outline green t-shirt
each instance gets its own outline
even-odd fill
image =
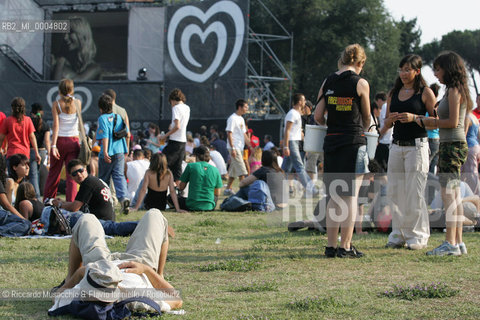
[[[205,162],[196,162],[194,163],[189,163],[185,169],[180,179],[182,182],[189,183],[188,197],[186,203],[190,210],[199,211],[208,211],[213,210],[215,206],[214,193],[214,188],[221,188],[223,185],[218,169]]]

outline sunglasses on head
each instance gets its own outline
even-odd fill
[[[73,177],[76,177],[79,173],[83,173],[85,169],[84,168],[80,168],[76,170],[71,173],[72,178]]]

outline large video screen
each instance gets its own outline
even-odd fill
[[[52,19],[57,20],[70,20],[70,32],[52,34],[51,49],[50,79],[57,80],[64,78],[68,78],[79,81],[96,80],[121,80],[127,78],[128,19],[128,11],[116,12],[110,11],[106,12],[61,12],[53,14]]]

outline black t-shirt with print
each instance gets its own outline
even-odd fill
[[[114,217],[113,205],[111,193],[109,187],[103,181],[98,178],[90,175],[81,183],[79,191],[75,199],[84,203],[88,205],[90,213],[94,214],[98,219],[109,220],[115,220]]]

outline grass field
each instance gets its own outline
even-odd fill
[[[177,233],[171,241],[165,273],[168,281],[181,291],[186,312],[185,316],[165,315],[164,318],[194,319],[421,319],[477,319],[480,313],[480,261],[479,236],[475,233],[466,233],[464,238],[470,254],[460,257],[426,257],[425,250],[416,251],[385,249],[386,234],[374,234],[354,237],[354,244],[367,255],[361,259],[326,259],[323,255],[327,235],[311,231],[287,232],[282,211],[268,214],[250,212],[240,213],[213,212],[180,214],[166,211],[165,215]],[[0,238],[0,288],[51,288],[64,278],[67,267],[67,251],[70,240],[41,240]],[[457,292],[453,297],[406,299],[386,297],[382,293],[392,290],[395,285],[412,285],[444,283]],[[0,301],[0,319],[46,319],[50,301],[10,301]],[[128,238],[118,237],[107,241],[112,251],[119,251],[125,248]],[[430,239],[429,250],[443,241],[444,233],[434,233]],[[144,212],[137,212],[126,216],[119,216],[118,220],[138,220]]]

